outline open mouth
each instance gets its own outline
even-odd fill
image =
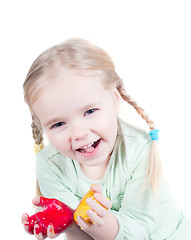
[[[78,151],[82,153],[90,153],[94,151],[94,150],[99,144],[101,140],[101,138],[95,141],[91,144],[90,144],[87,146],[77,149],[77,151]]]

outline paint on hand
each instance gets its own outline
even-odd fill
[[[76,209],[74,213],[74,220],[77,224],[77,217],[80,216],[88,223],[93,223],[87,214],[87,212],[90,208],[91,209],[87,203],[86,204],[86,199],[89,198],[91,198],[101,205],[94,197],[94,192],[91,190],[87,192],[84,196]],[[105,208],[103,205],[102,206]]]
[[[35,229],[36,234],[39,234],[41,231],[43,235],[47,235],[47,229],[50,224],[52,225],[52,231],[54,234],[63,232],[73,221],[73,210],[69,207],[60,201],[56,199],[49,199],[41,197],[39,206],[43,206],[44,208],[42,212],[39,212],[29,217],[29,224],[27,224],[29,228],[28,231],[33,234],[34,234],[34,228],[35,224],[39,224],[39,227]]]

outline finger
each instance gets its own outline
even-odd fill
[[[104,218],[106,216],[107,212],[107,210],[97,202],[91,198],[87,198],[86,201],[86,202],[93,211],[97,213],[101,218]]]
[[[39,206],[40,202],[40,197],[35,197],[32,201],[32,202],[35,206]]]
[[[98,226],[102,226],[104,223],[104,222],[103,218],[99,217],[94,211],[90,209],[90,210],[87,211],[87,214],[90,219],[91,219],[92,223]]]
[[[52,200],[52,199],[41,197],[35,197],[32,201],[32,203],[36,206],[40,207],[44,207],[48,205]]]
[[[88,228],[89,228],[91,224],[86,222],[81,216],[78,216],[77,219],[77,223],[81,230],[85,231],[86,232]]]
[[[112,204],[111,200],[104,196],[104,195],[100,193],[96,193],[93,195],[96,200],[104,207],[109,210],[112,206]]]
[[[101,185],[97,184],[92,184],[94,185],[91,185],[90,189],[94,192],[97,193],[95,192],[99,193],[102,193],[102,189]]]
[[[55,238],[59,235],[57,232],[57,235],[54,231],[54,228],[52,224],[50,224],[47,229],[47,236],[51,239]]]
[[[26,232],[29,233],[29,218],[28,214],[24,213],[23,215],[22,213],[21,221],[23,225]]]
[[[37,224],[35,224],[34,229],[34,236],[35,236],[37,240],[41,240],[45,239],[43,236],[42,232],[41,231],[41,227]]]
[[[107,209],[110,209],[112,206],[112,202],[102,194],[102,189],[101,185],[97,184],[94,184],[90,187],[91,189],[95,194],[94,193],[94,198],[103,206]]]

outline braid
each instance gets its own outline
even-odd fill
[[[31,111],[32,113],[32,123],[31,125],[32,129],[33,137],[35,141],[34,146],[34,151],[36,154],[41,151],[44,147],[43,140],[43,134],[40,122],[39,120],[33,111]]]
[[[153,121],[151,121],[151,120],[142,108],[127,94],[125,89],[124,89],[123,85],[119,85],[117,88],[117,89],[119,92],[123,100],[127,102],[132,106],[133,106],[139,115],[141,115],[142,118],[146,121],[149,126],[151,130],[155,129],[155,125]]]
[[[37,117],[33,111],[32,112],[32,123],[31,125],[32,129],[33,137],[35,141],[34,148],[34,152],[37,153],[44,147],[43,141],[42,130],[40,123]],[[37,179],[36,181],[36,196],[40,196],[41,197],[43,196],[40,189],[39,184]]]
[[[39,125],[39,119],[38,121],[36,115],[35,118],[33,114],[32,116],[32,124],[31,124],[33,136],[34,139],[36,144],[39,145],[41,144],[43,140],[42,131],[41,127]]]
[[[150,177],[150,184],[155,197],[158,199],[159,190],[160,178],[162,171],[162,170],[159,153],[158,150],[158,146],[157,141],[153,140],[152,143],[151,153],[148,165],[147,174],[147,175],[145,176]],[[124,89],[122,80],[120,78],[117,87],[117,89],[123,100],[127,102],[132,106],[133,106],[139,115],[146,121],[149,126],[151,130],[155,129],[155,125],[153,121],[151,121],[151,120],[142,108],[127,94],[125,89]]]

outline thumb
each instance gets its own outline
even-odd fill
[[[48,198],[42,197],[35,197],[32,201],[33,204],[38,207],[45,207],[53,200]]]
[[[93,186],[92,184],[90,188],[91,190],[92,191],[95,193],[102,193],[102,189],[101,185],[97,184],[93,184]]]

